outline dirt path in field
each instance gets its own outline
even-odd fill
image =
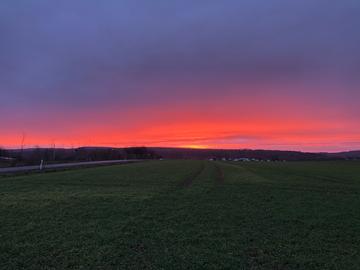
[[[217,184],[223,184],[224,182],[224,173],[220,165],[216,163],[214,164],[216,171],[216,176],[215,180]]]
[[[205,166],[203,162],[202,161],[201,167],[197,170],[192,173],[188,178],[184,180],[181,184],[182,187],[186,188],[190,187],[195,179],[202,173],[205,168]]]

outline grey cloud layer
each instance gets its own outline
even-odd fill
[[[357,50],[360,46],[360,4],[356,1],[347,0],[343,1],[308,0],[300,1],[275,0],[217,1],[151,1],[143,0],[115,1],[75,0],[71,1],[3,0],[0,4],[0,103],[6,102],[7,106],[20,103],[25,105],[36,104],[39,99],[50,103],[79,104],[83,106],[111,102],[126,104],[134,102],[156,102],[160,99],[201,95],[205,93],[216,95],[219,87],[232,83],[291,80],[295,82],[314,79],[339,81],[346,83],[342,94],[352,97],[359,87],[360,55]]]

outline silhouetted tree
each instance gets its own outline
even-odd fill
[[[145,147],[132,147],[128,148],[125,148],[126,158],[129,159],[151,159],[160,158],[160,156]]]
[[[24,147],[25,145],[26,133],[23,132],[21,135],[20,150],[20,154],[19,159],[22,160],[23,158]]]
[[[33,164],[37,164],[38,163],[43,159],[44,159],[44,151],[38,146],[36,146],[34,150],[32,152],[29,158],[29,162]]]

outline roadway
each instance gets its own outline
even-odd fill
[[[42,170],[54,169],[63,168],[79,167],[84,166],[108,165],[115,164],[119,164],[142,161],[143,160],[134,159],[130,160],[110,160],[102,161],[80,162],[69,163],[49,164],[44,164],[42,168]],[[26,166],[12,167],[0,168],[0,174],[4,174],[22,172],[36,171],[40,171],[40,165],[37,165],[33,166]]]

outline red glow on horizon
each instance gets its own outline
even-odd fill
[[[112,129],[110,133],[108,129],[78,129],[76,138],[67,137],[66,133],[58,134],[57,138],[52,139],[46,134],[42,134],[26,133],[25,144],[28,148],[36,145],[47,147],[54,143],[59,147],[100,146],[126,147],[131,146],[167,147],[204,148],[220,148],[224,149],[241,148],[271,149],[290,150],[319,151],[331,151],[350,150],[350,147],[358,147],[360,144],[356,144],[360,139],[356,133],[350,134],[342,132],[342,125],[336,128],[323,122],[320,123],[307,121],[294,124],[285,122],[261,122],[259,121],[250,123],[242,122],[189,122],[191,121],[168,124],[154,123],[150,126],[138,129],[130,129],[125,132],[116,129]],[[6,136],[2,135],[1,138],[2,145],[18,148],[20,143],[21,135],[15,136],[11,134]],[[348,141],[348,145],[343,143]]]
[[[295,102],[289,98],[281,97],[270,102],[258,98],[245,100],[235,96],[221,99],[187,102],[184,106],[157,105],[121,111],[117,108],[109,108],[101,113],[95,111],[65,112],[61,114],[53,111],[43,115],[36,115],[29,119],[26,113],[14,117],[18,121],[9,121],[8,128],[0,132],[0,146],[11,148],[20,148],[21,133],[26,133],[25,146],[30,147],[38,146],[49,147],[55,143],[57,147],[101,146],[118,147],[140,146],[157,147],[175,147],[237,149],[241,148],[264,149],[295,150],[316,152],[321,151],[339,151],[360,149],[360,125],[356,120],[348,119],[333,108],[324,107],[320,110],[312,104]],[[237,100],[242,100],[241,105]]]

